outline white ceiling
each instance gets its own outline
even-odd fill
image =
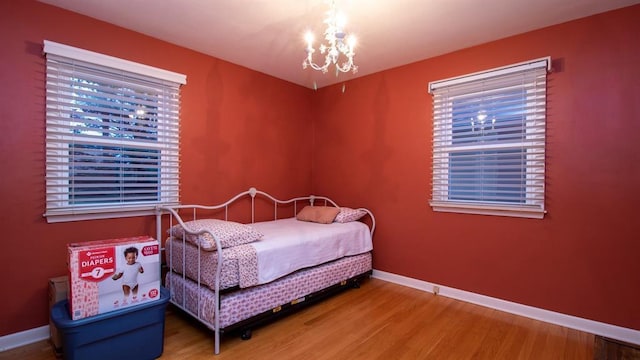
[[[369,0],[338,0],[338,6],[347,16],[346,32],[355,34],[358,39],[355,62],[358,66],[358,74],[326,74],[310,69],[302,70],[302,62],[305,56],[303,35],[306,30],[312,30],[318,39],[323,33],[322,20],[329,6],[324,0],[39,0],[43,2],[70,10],[188,48],[310,88],[325,86],[494,40],[602,12],[639,3],[640,0]]]

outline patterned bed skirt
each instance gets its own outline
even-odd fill
[[[283,305],[303,300],[305,296],[309,295],[371,271],[372,267],[371,252],[358,255],[350,256],[314,267],[301,270],[267,284],[235,291],[221,295],[220,322],[220,328],[224,329],[234,324],[271,310],[276,309]],[[165,286],[171,290],[171,302],[189,312],[210,328],[214,329],[215,308],[214,303],[214,291],[202,285],[199,290],[197,283],[178,274],[170,272],[166,277]]]

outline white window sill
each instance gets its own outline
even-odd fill
[[[102,219],[111,219],[129,217],[148,216],[156,214],[156,206],[159,204],[154,204],[150,205],[143,205],[127,207],[114,207],[92,208],[57,210],[50,210],[42,216],[46,217],[48,223],[53,223]],[[168,206],[177,204],[164,204]]]
[[[507,206],[488,204],[480,204],[460,203],[436,201],[432,201],[430,204],[432,207],[433,211],[485,215],[514,217],[538,219],[543,219],[544,215],[546,211],[538,207],[514,206]]]

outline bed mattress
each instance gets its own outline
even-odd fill
[[[261,240],[250,244],[254,249],[257,255],[258,271],[258,284],[265,284],[299,270],[317,265],[344,257],[365,253],[372,250],[372,241],[368,226],[361,222],[322,224],[300,221],[292,218],[250,224],[264,235]],[[169,239],[166,243],[167,256],[173,270],[191,279],[200,279],[200,283],[213,289],[217,262],[217,252],[198,251],[197,247],[181,240]],[[238,286],[240,280],[239,257],[244,256],[245,252],[237,251],[233,248],[223,249],[223,264],[221,272],[220,290]]]
[[[201,251],[199,252],[197,247],[180,239],[170,238],[166,241],[165,248],[168,257],[167,261],[170,265],[173,271],[183,274],[191,279],[198,279],[198,274],[200,270],[200,280],[202,284],[214,289],[215,271],[218,261],[217,252]],[[223,249],[223,262],[221,271],[220,288],[222,290],[232,288],[239,285],[239,270],[238,265],[239,261],[233,252]],[[198,267],[198,256],[200,259],[200,267]]]
[[[224,294],[220,296],[220,327],[224,328],[241,321],[299,299],[305,296],[360,275],[367,273],[372,269],[372,261],[371,252],[358,255],[346,257],[314,267],[301,270],[282,278],[267,284]],[[214,292],[206,287],[198,287],[197,283],[179,274],[169,272],[166,277],[166,285],[170,290],[172,302],[195,315],[208,326],[214,330],[215,307],[214,302]]]

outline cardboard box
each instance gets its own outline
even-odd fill
[[[49,288],[48,292],[49,304],[49,311],[51,311],[52,307],[58,302],[67,298],[68,286],[68,276],[62,276],[49,279]],[[56,354],[60,354],[62,349],[62,339],[61,335],[52,320],[50,320],[49,328],[50,330],[50,340],[55,350]]]
[[[65,360],[82,360],[86,359],[97,360],[128,359],[154,359],[160,357],[163,351],[164,337],[165,311],[170,297],[167,289],[161,287],[158,301],[149,301],[137,306],[117,310],[78,320],[71,320],[67,308],[68,302],[64,300],[54,305],[51,312],[51,317],[62,335],[63,341],[63,354]]]
[[[160,297],[160,249],[159,242],[149,236],[141,236],[132,238],[112,239],[68,244],[69,287],[68,298],[70,315],[72,320],[76,320],[153,301],[157,301]]]

